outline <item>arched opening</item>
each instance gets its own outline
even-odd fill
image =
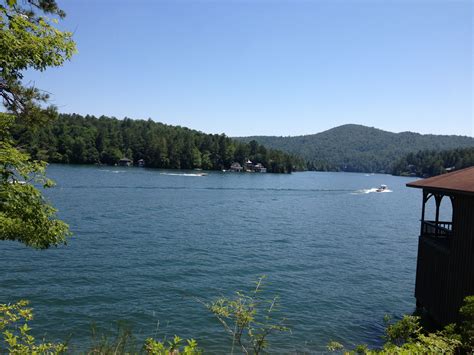
[[[422,229],[421,231],[422,235],[440,238],[448,238],[452,233],[453,207],[453,198],[452,196],[428,192],[424,192],[423,197],[422,224]]]
[[[441,202],[439,210],[439,221],[443,222],[450,223],[452,224],[453,218],[453,198],[445,195],[442,199]]]
[[[436,215],[437,207],[436,200],[433,194],[428,194],[424,202],[425,211],[424,212],[424,216],[423,220],[426,221],[435,221],[436,219]]]

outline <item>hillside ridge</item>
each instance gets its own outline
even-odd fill
[[[249,139],[265,137],[266,138],[287,138],[310,137],[317,136],[324,133],[335,131],[346,128],[356,128],[369,129],[395,135],[410,135],[425,136],[448,137],[459,137],[474,138],[466,135],[446,134],[422,133],[411,131],[394,132],[371,126],[367,126],[359,124],[347,123],[324,130],[320,132],[314,133],[295,135],[290,135],[286,136],[282,135],[262,135],[240,136],[232,136],[229,138],[240,139]]]
[[[296,136],[262,136],[234,137],[234,139],[245,142],[255,141],[269,148],[277,149],[300,156],[307,161],[310,169],[319,170],[366,172],[391,172],[394,164],[408,154],[426,150],[439,151],[453,149],[474,147],[474,138],[470,136],[422,134],[415,132],[406,131],[398,133],[391,132],[376,128],[357,124],[344,124],[319,133]]]

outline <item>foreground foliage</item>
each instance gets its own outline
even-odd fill
[[[186,340],[186,344],[183,344],[183,340],[178,336],[174,336],[173,340],[169,341],[157,341],[152,338],[148,338],[145,343],[144,347],[147,354],[154,355],[166,355],[170,354],[197,355],[202,354],[202,351],[198,348],[198,344],[194,339]]]
[[[33,318],[33,313],[32,309],[28,307],[28,301],[22,300],[13,304],[0,304],[0,331],[3,335],[3,339],[0,342],[0,353],[5,353],[22,355],[31,354],[62,354],[69,351],[68,346],[63,343],[37,342],[35,338],[30,333],[31,329],[29,323]],[[104,355],[109,354],[134,354],[143,353],[151,355],[176,355],[180,354],[187,355],[198,355],[202,353],[198,346],[197,342],[193,339],[185,341],[178,336],[174,336],[172,340],[164,340],[160,341],[149,337],[145,342],[145,344],[137,349],[134,344],[131,332],[120,328],[116,337],[112,340],[103,335],[97,339],[96,335],[93,331],[93,343],[87,353],[91,355],[96,354]]]
[[[463,307],[459,310],[463,320],[458,324],[452,324],[439,331],[428,332],[421,326],[419,317],[406,315],[400,320],[394,323],[387,316],[383,347],[379,349],[371,349],[366,345],[359,345],[352,350],[348,350],[340,343],[333,341],[327,345],[327,350],[342,352],[348,354],[403,354],[438,353],[453,354],[462,353],[469,354],[474,352],[474,296],[466,297]],[[222,297],[206,305],[222,324],[225,330],[232,338],[232,347],[228,353],[260,354],[268,350],[268,336],[275,332],[288,331],[283,319],[278,319],[275,315],[278,298],[267,300],[261,296],[263,277],[257,281],[255,289],[250,292],[237,292],[235,297],[231,298]],[[0,353],[21,354],[58,354],[72,351],[65,343],[38,342],[30,333],[31,329],[29,323],[33,318],[33,313],[27,301],[20,301],[14,304],[0,304],[0,333],[4,336],[0,341]],[[170,339],[157,340],[153,338],[148,338],[138,346],[130,330],[119,328],[115,337],[111,338],[104,335],[98,336],[94,329],[92,343],[86,354],[140,354],[169,355],[174,354],[196,355],[204,353],[194,338],[185,340],[177,336]]]
[[[31,329],[27,323],[33,319],[32,309],[28,307],[28,301],[23,300],[13,304],[0,304],[0,331],[3,335],[3,342],[0,343],[0,353],[7,352],[10,354],[57,354],[64,353],[67,349],[66,344],[44,342],[38,344],[33,336],[29,334]]]
[[[63,18],[66,14],[57,7],[55,0],[6,0],[0,2],[0,96],[3,100],[3,104],[6,110],[27,121],[40,121],[49,117],[54,113],[54,108],[44,108],[40,105],[47,101],[50,96],[33,86],[27,86],[22,83],[24,71],[30,69],[43,71],[49,67],[55,67],[60,66],[74,54],[76,49],[70,32],[61,31],[55,27],[59,19]]]
[[[416,354],[441,353],[448,354],[465,353],[467,354],[474,353],[474,296],[469,296],[465,298],[463,307],[459,310],[463,320],[458,324],[451,324],[440,330],[432,332],[428,332],[424,330],[420,323],[420,317],[407,315],[397,322],[392,323],[390,318],[386,316],[386,328],[384,338],[385,342],[382,349],[370,349],[365,345],[359,345],[353,350],[346,350],[342,344],[332,341],[326,346],[329,351],[340,351],[350,354],[358,353],[369,354]]]
[[[207,308],[213,313],[223,326],[225,330],[232,338],[232,346],[231,353],[234,353],[236,345],[244,354],[261,354],[268,346],[268,338],[272,333],[286,331],[290,329],[284,325],[285,318],[275,319],[279,298],[275,297],[269,300],[262,297],[263,283],[265,277],[261,276],[258,280],[254,289],[248,293],[241,291],[236,292],[236,296],[232,298],[221,297],[209,304],[207,304]]]
[[[59,67],[74,54],[75,46],[70,33],[61,31],[55,27],[57,21],[66,15],[60,10],[54,0],[7,0],[0,2],[0,95],[5,112],[0,112],[0,240],[15,240],[35,248],[46,248],[64,243],[69,234],[68,225],[54,217],[56,210],[46,202],[37,186],[50,187],[54,184],[45,177],[45,162],[31,160],[29,155],[19,149],[12,138],[11,132],[14,120],[30,127],[44,124],[55,116],[55,107],[43,107],[49,96],[32,86],[26,86],[22,83],[23,72],[29,69],[42,71],[49,67]]]
[[[45,162],[31,161],[29,155],[14,147],[13,142],[10,136],[9,128],[13,121],[13,117],[0,112],[0,240],[15,240],[31,247],[42,249],[65,243],[67,238],[70,234],[67,224],[56,218],[56,211],[43,197],[40,191],[35,185],[42,186],[46,188],[53,186],[53,182],[45,177]]]
[[[198,343],[193,339],[189,339],[185,340],[176,335],[170,340],[165,339],[159,340],[150,337],[146,339],[144,343],[140,345],[129,327],[119,323],[114,336],[107,335],[98,331],[94,325],[92,328],[92,343],[86,353],[90,355],[96,354],[100,355],[133,354],[162,355],[176,354],[191,355],[198,355],[202,353],[201,349],[198,347]]]
[[[262,163],[270,172],[277,173],[290,172],[295,169],[300,170],[306,166],[303,160],[279,151],[267,149],[255,142],[245,143],[236,142],[222,134],[207,134],[179,126],[172,126],[152,121],[126,119],[122,120],[103,116],[99,117],[61,114],[58,120],[39,129],[32,129],[28,125],[20,124],[16,127],[15,138],[34,158],[54,163],[89,164],[100,163],[114,165],[123,157],[137,161],[143,158],[147,167],[174,169],[196,169],[217,170],[228,169],[234,161],[243,164],[248,158],[254,163]]]

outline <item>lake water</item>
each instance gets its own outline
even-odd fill
[[[32,302],[36,316],[31,324],[37,335],[63,340],[71,337],[72,348],[79,349],[89,341],[91,323],[110,330],[118,320],[126,320],[140,339],[152,335],[194,337],[207,352],[223,352],[229,349],[227,336],[214,318],[196,299],[209,301],[221,295],[231,296],[234,291],[250,288],[259,275],[266,274],[268,296],[280,295],[281,311],[292,331],[269,338],[273,351],[321,351],[331,339],[350,345],[358,343],[380,345],[385,313],[397,316],[414,311],[414,287],[419,219],[421,212],[421,191],[404,187],[410,179],[385,175],[307,172],[284,175],[209,172],[208,176],[193,176],[194,172],[169,171],[133,168],[65,166],[53,165],[48,168],[48,174],[58,185],[46,195],[60,211],[59,216],[69,223],[74,236],[66,246],[37,252],[14,242],[0,242],[0,304],[26,298]],[[387,184],[392,193],[370,193],[381,184]]]

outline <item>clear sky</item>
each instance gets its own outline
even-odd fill
[[[137,118],[148,118],[170,124],[185,126],[211,133],[225,133],[230,136],[249,135],[295,135],[316,133],[346,123],[357,123],[396,132],[409,131],[424,133],[473,135],[473,6],[471,0],[350,0],[280,1],[254,0],[242,1],[70,0],[58,0],[68,16],[60,25],[73,31],[79,53],[63,67],[40,73],[28,73],[27,79],[53,94],[53,102],[63,112]]]

